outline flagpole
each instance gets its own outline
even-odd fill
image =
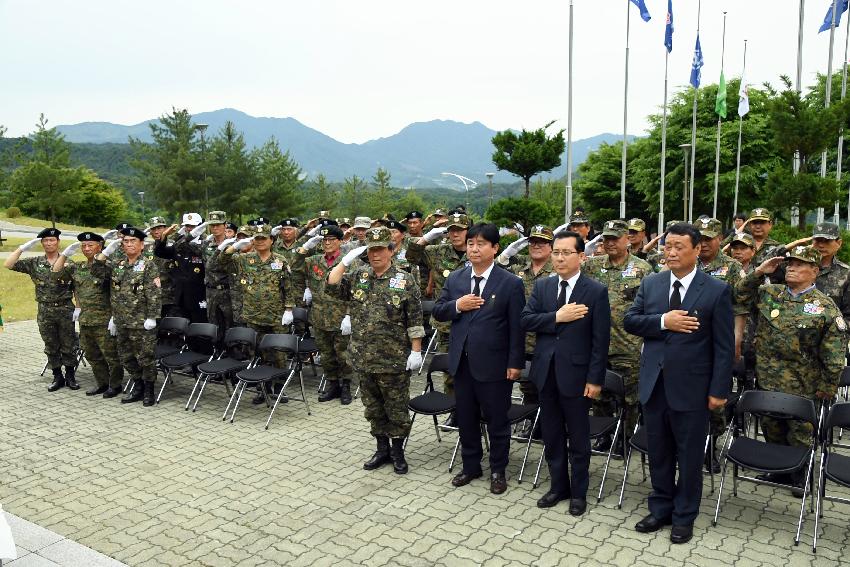
[[[569,33],[568,80],[568,115],[567,138],[567,181],[565,211],[565,222],[569,222],[570,215],[572,214],[573,200],[572,175],[572,122],[573,106],[572,102],[573,98],[573,0],[570,0],[569,11]]]
[[[694,86],[694,93],[692,127],[691,148],[691,154],[690,175],[691,175],[689,191],[689,201],[688,222],[693,222],[693,212],[695,165],[696,139],[697,113],[699,88]],[[697,30],[697,38],[699,38],[699,27],[701,11],[701,0],[698,0],[698,7]]]
[[[720,148],[721,133],[722,117],[718,114],[716,142],[715,172],[714,181],[714,197],[712,218],[717,218],[718,193],[719,181],[719,170]],[[721,76],[723,75],[725,56],[725,44],[726,22],[727,12],[723,12],[723,30],[722,43],[721,66]]]
[[[664,216],[665,183],[666,163],[667,113],[668,81],[668,71],[669,53],[665,48],[665,65],[664,88],[663,119],[662,117],[662,138],[661,153],[660,176],[659,210],[658,223],[658,229],[657,234],[662,234],[665,225]]]
[[[845,39],[845,50],[843,63],[842,80],[841,101],[845,99],[847,88],[848,62],[848,46],[850,46],[850,14],[847,18],[847,31]],[[840,188],[841,177],[842,173],[843,147],[844,138],[843,129],[840,132],[837,151],[836,176],[837,186]],[[838,200],[836,201],[834,215],[834,224],[840,224],[840,213]],[[848,222],[850,222],[850,205],[848,205]]]
[[[824,108],[826,109],[830,107],[832,79],[833,52],[834,44],[835,27],[838,5],[837,0],[833,0],[832,7],[833,14],[831,19],[829,48],[828,65],[828,71],[825,84],[825,93]],[[826,179],[827,167],[827,153],[825,149],[821,156],[821,177]],[[817,210],[816,222],[823,222],[824,218],[824,208],[820,206]]]
[[[741,116],[739,111],[739,126],[737,150],[735,188],[733,210],[733,214],[738,214],[738,209],[739,186],[740,176],[741,148],[742,138],[742,128],[743,116]],[[741,82],[743,83],[745,79],[747,46],[747,40],[744,40],[744,45],[743,66],[741,78]],[[747,88],[745,84],[741,84],[738,90]]]
[[[627,13],[626,24],[625,70],[624,93],[624,109],[623,114],[624,118],[623,137],[621,167],[621,196],[619,214],[619,218],[625,219],[626,213],[626,183],[627,161],[627,147],[628,143],[627,134],[628,104],[629,64],[629,47],[630,25],[630,8],[631,0],[626,0],[626,9]]]

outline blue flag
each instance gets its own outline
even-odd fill
[[[645,4],[645,0],[632,0],[630,1],[639,8],[641,17],[645,22],[650,21],[651,17]]]
[[[848,4],[850,0],[834,0],[830,5],[829,9],[824,19],[823,23],[819,29],[819,33],[829,30],[832,26],[833,12],[833,8],[835,1],[840,1],[836,11],[836,16],[835,27],[839,26],[842,13],[848,10]]]
[[[674,28],[673,21],[672,0],[668,0],[668,9],[666,19],[665,37],[664,44],[668,52],[668,53],[672,51],[673,35]]]
[[[701,79],[701,68],[704,63],[699,36],[698,34],[696,41],[695,49],[690,78],[690,84],[695,88],[699,88]]]

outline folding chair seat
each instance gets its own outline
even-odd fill
[[[191,410],[194,412],[203,393],[209,381],[221,378],[227,392],[228,396],[231,394],[228,383],[229,378],[236,372],[247,368],[253,357],[256,346],[257,333],[252,329],[245,327],[234,327],[227,330],[222,343],[223,348],[218,358],[198,364],[196,382],[188,398],[184,409],[188,410],[197,390],[197,396]]]
[[[819,521],[823,513],[823,501],[829,501],[850,504],[850,499],[826,492],[827,483],[831,482],[843,488],[850,488],[850,456],[837,453],[834,449],[845,446],[835,443],[834,428],[850,428],[850,401],[834,404],[829,410],[821,431],[821,457],[819,471],[818,492],[816,502],[816,509],[812,551],[816,552],[817,541],[819,534]]]
[[[763,473],[788,474],[806,471],[797,530],[795,538],[795,546],[799,541],[804,516],[806,499],[810,490],[819,421],[813,400],[797,396],[778,392],[753,390],[744,392],[735,410],[736,418],[745,414],[770,418],[795,420],[810,423],[813,429],[811,444],[806,447],[795,447],[771,443],[739,435],[733,423],[729,424],[728,433],[731,443],[724,456],[720,485],[713,524],[717,524],[725,478],[726,467],[730,461],[733,466],[733,494],[737,497],[737,482],[743,481],[787,488],[791,486],[780,483],[766,481],[754,477],[739,475],[739,468]]]
[[[185,337],[189,327],[190,323],[189,319],[181,317],[166,317],[159,320],[157,328],[157,343],[155,349],[155,359],[158,361],[166,357],[177,353],[181,351],[186,347],[185,342]]]
[[[431,373],[439,371],[445,372],[448,367],[448,354],[437,354],[431,359],[426,378],[426,385],[422,394],[411,399],[408,404],[408,408],[413,414],[411,421],[411,431],[417,415],[428,415],[432,416],[437,439],[441,442],[439,427],[437,416],[454,412],[456,405],[455,398],[444,393],[435,390]],[[410,436],[409,434],[404,443],[405,448]],[[455,430],[458,428],[445,426],[448,429]]]
[[[218,326],[210,323],[191,323],[186,333],[186,350],[167,356],[160,361],[159,366],[164,370],[165,376],[156,401],[158,405],[171,377],[177,372],[183,373],[186,369],[190,370],[192,376],[196,378],[196,369],[199,364],[213,360],[217,353],[216,347],[218,340]]]

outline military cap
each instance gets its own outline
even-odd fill
[[[733,245],[736,243],[741,243],[753,249],[757,247],[754,239],[751,234],[745,233],[735,235],[730,244]]]
[[[389,229],[396,229],[402,232],[406,232],[407,228],[405,225],[398,221],[392,219],[384,221],[384,226]]]
[[[300,223],[299,223],[297,219],[293,218],[287,218],[280,221],[279,226],[284,227],[289,227],[298,228]]]
[[[571,215],[569,224],[591,224],[584,210],[580,209],[576,209]]]
[[[456,227],[466,229],[469,227],[469,220],[467,215],[460,213],[454,213],[449,216],[449,220],[446,226],[449,228]]]
[[[98,242],[103,243],[105,239],[100,235],[96,233],[90,232],[84,232],[77,235],[77,240],[81,242],[90,241]]]
[[[255,238],[259,237],[264,238],[271,238],[271,229],[272,227],[265,223],[263,224],[255,225],[253,231],[253,237]]]
[[[787,253],[787,258],[800,260],[804,262],[820,265],[821,259],[821,253],[812,246],[796,246]]]
[[[673,226],[677,224],[686,224],[685,221],[679,220],[670,220],[672,221],[668,221],[665,225],[665,232],[668,231]]]
[[[366,245],[368,249],[379,247],[389,247],[391,240],[391,234],[388,228],[384,227],[376,227],[368,230],[366,234]]]
[[[147,235],[143,230],[135,227],[130,226],[120,231],[121,235],[127,236],[141,240],[145,239]]]
[[[772,221],[772,217],[768,209],[759,207],[760,208],[754,208],[750,213],[748,220],[752,221],[757,220]]]
[[[434,210],[433,216],[438,217],[443,217],[448,216],[445,210],[441,208],[438,208]]]
[[[464,205],[459,205],[449,211],[449,215],[456,214],[456,213],[463,214],[468,214]]]
[[[164,217],[159,216],[155,216],[150,218],[147,224],[148,228],[150,229],[162,226],[169,226]]]
[[[322,210],[318,212],[318,214],[317,218],[329,218],[330,216],[330,211],[326,210]]]
[[[703,237],[712,238],[719,237],[722,233],[722,224],[718,219],[710,218],[703,218],[697,220],[694,224],[695,226],[700,232]]]
[[[602,237],[609,236],[619,238],[626,235],[628,231],[627,224],[625,221],[616,219],[607,221],[603,224]]]
[[[236,232],[238,228],[236,224],[232,222],[226,222],[225,225],[226,229],[232,230],[232,231]]]
[[[404,218],[404,220],[417,219],[422,219],[423,217],[423,213],[419,211],[411,211],[407,213],[407,214]]]
[[[208,213],[207,223],[208,225],[215,224],[226,224],[226,213],[223,211],[212,211]]]
[[[534,225],[531,229],[529,236],[529,238],[540,239],[545,240],[551,242],[554,240],[554,234],[551,228],[544,225]]]
[[[336,219],[338,226],[344,226],[351,227],[352,223],[350,218],[346,217],[341,217]]]
[[[238,228],[237,234],[243,234],[248,237],[252,237],[254,233],[254,226],[247,224]]]
[[[254,219],[256,223],[257,226],[262,225],[267,225],[271,224],[271,220],[265,217],[261,216],[255,219]]]
[[[182,225],[193,225],[197,226],[204,221],[198,213],[185,213],[182,218]]]
[[[320,235],[325,238],[329,237],[332,238],[342,239],[344,235],[343,231],[339,227],[335,225],[328,225],[320,229],[319,234]]]
[[[321,227],[334,226],[338,226],[338,224],[336,220],[332,219],[322,219],[319,223],[320,228]]]
[[[822,222],[815,225],[813,232],[813,238],[820,238],[836,240],[841,238],[840,230],[837,224],[830,222]]]
[[[354,218],[353,228],[364,228],[369,229],[371,226],[371,220],[369,217],[359,216]]]
[[[45,228],[38,233],[37,238],[42,239],[48,237],[53,237],[58,238],[62,232],[57,229],[53,228]]]
[[[627,221],[627,230],[644,231],[646,230],[646,223],[642,219],[638,218],[633,218]]]
[[[125,229],[131,226],[130,223],[122,222],[123,223],[119,223],[115,226],[115,230],[120,231]]]

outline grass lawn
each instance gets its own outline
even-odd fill
[[[36,319],[37,307],[34,294],[34,286],[29,276],[0,267],[0,305],[2,305],[2,315],[4,323],[26,320]]]

